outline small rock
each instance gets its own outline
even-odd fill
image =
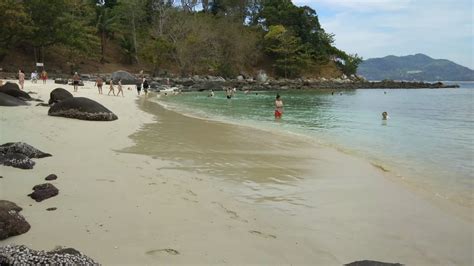
[[[347,264],[344,265],[349,266],[401,266],[404,264],[396,263],[390,263],[375,261],[368,260],[364,260],[362,261],[357,261]]]
[[[53,211],[58,209],[55,207],[51,207],[46,209],[48,211]]]
[[[57,175],[53,174],[48,175],[45,179],[45,180],[51,181],[49,180],[56,180],[57,179]]]
[[[44,200],[55,196],[58,195],[59,191],[55,186],[49,183],[45,183],[43,184],[37,185],[33,187],[34,192],[28,195],[29,196],[35,200],[35,201],[40,202]]]

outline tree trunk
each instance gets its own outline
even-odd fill
[[[105,33],[103,30],[101,33],[101,57],[100,61],[103,65],[105,62],[105,52],[106,38]]]
[[[138,46],[136,32],[135,17],[135,13],[132,9],[132,33],[134,49],[134,56],[137,63],[139,64],[138,53]]]

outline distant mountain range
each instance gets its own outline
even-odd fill
[[[451,61],[443,59],[435,59],[423,54],[414,54],[416,55],[400,56],[388,56],[381,58],[376,58],[364,60],[359,66],[357,73],[369,80],[382,80],[386,79],[393,80],[406,80],[411,81],[415,80],[422,81],[474,81],[474,70],[468,68],[457,64]]]

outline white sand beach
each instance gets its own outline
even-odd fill
[[[125,97],[107,96],[108,88],[104,87],[104,95],[100,95],[89,81],[74,94],[71,86],[55,84],[50,80],[46,85],[26,82],[25,91],[36,92],[30,96],[48,101],[50,91],[58,87],[64,87],[76,96],[86,97],[98,101],[117,115],[120,119],[110,122],[86,121],[48,116],[48,107],[35,106],[36,102],[26,107],[0,107],[0,143],[22,141],[54,156],[36,160],[35,168],[28,171],[0,165],[0,198],[14,202],[23,208],[22,214],[31,225],[29,232],[0,241],[0,245],[23,244],[35,249],[50,250],[58,246],[73,247],[104,265],[130,264],[137,265],[203,264],[256,265],[339,265],[365,259],[412,265],[473,265],[473,228],[472,209],[459,212],[437,204],[364,160],[293,137],[237,126],[187,117],[147,102],[144,96],[137,97],[135,89],[129,90],[124,86]],[[137,143],[129,135],[142,136],[137,132],[148,125],[153,125],[153,129],[163,136],[163,151],[160,156],[147,151],[146,143]],[[38,203],[27,196],[34,185],[41,184],[49,173],[58,175],[58,179],[51,182],[60,190],[59,195]],[[219,155],[231,160],[224,174],[207,171],[207,161]],[[239,180],[239,171],[250,171],[254,180]],[[277,172],[275,180],[262,180],[270,171]],[[155,109],[161,116],[155,116],[141,109]],[[179,152],[197,154],[192,160]],[[56,211],[45,211],[50,207],[57,207]],[[220,175],[236,177],[223,179]]]

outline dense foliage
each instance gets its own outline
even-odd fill
[[[61,47],[66,49],[73,65],[75,57],[84,56],[91,57],[104,64],[108,61],[106,52],[112,42],[119,45],[122,52],[122,61],[131,64],[144,64],[152,66],[155,73],[166,70],[188,75],[209,73],[229,77],[259,68],[265,68],[279,76],[291,78],[303,75],[311,75],[314,69],[331,61],[335,63],[344,74],[354,74],[361,59],[356,55],[349,55],[333,46],[334,36],[324,31],[319,22],[316,11],[306,6],[302,7],[295,6],[290,0],[88,0],[30,0],[26,1],[4,0],[0,3],[0,18],[3,23],[0,29],[0,61],[8,50],[16,46],[32,50],[36,61],[44,61],[44,50],[53,47]]]

